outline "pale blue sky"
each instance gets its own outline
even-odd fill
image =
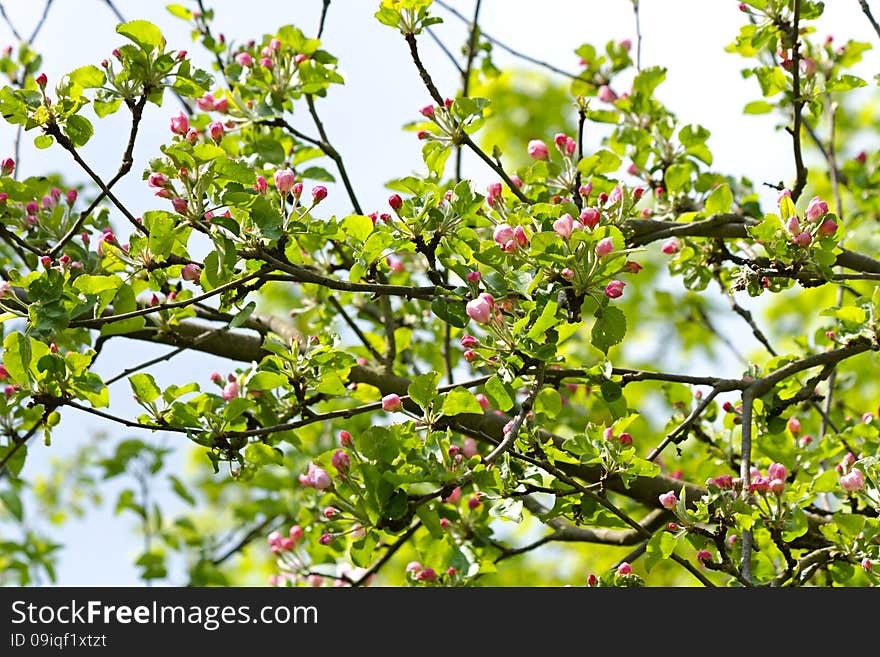
[[[712,131],[711,145],[717,171],[744,173],[757,182],[792,178],[791,147],[787,133],[773,131],[773,118],[741,116],[742,105],[758,97],[755,81],[740,79],[741,58],[722,52],[743,20],[733,0],[642,0],[643,65],[666,65],[670,71],[659,95],[683,122],[701,123]],[[324,37],[325,48],[337,56],[348,84],[318,103],[330,136],[344,156],[366,211],[384,207],[387,180],[421,169],[419,142],[399,126],[418,117],[415,110],[429,101],[399,35],[372,19],[378,0],[333,0]],[[631,4],[628,0],[484,0],[481,25],[488,33],[536,57],[574,71],[577,66],[574,50],[585,41],[601,46],[607,39],[635,38]],[[83,521],[64,526],[58,538],[67,544],[59,568],[60,585],[131,585],[139,583],[132,561],[141,544],[128,517],[116,517],[106,507]],[[56,0],[34,47],[42,53],[50,89],[62,74],[84,64],[97,64],[124,40],[114,33],[115,18],[102,0]],[[321,1],[219,0],[207,3],[217,14],[213,29],[236,43],[257,38],[284,23],[294,23],[309,34],[316,29]],[[151,207],[154,199],[139,175],[158,145],[168,138],[168,118],[180,109],[170,95],[162,108],[148,106],[132,173],[118,185],[118,192],[136,215]],[[163,1],[118,0],[115,4],[127,19],[148,19],[160,26],[170,46],[187,50],[207,69],[210,61],[191,40],[187,25],[169,14]],[[124,112],[96,123],[96,135],[81,154],[106,178],[116,170],[126,128]],[[24,474],[31,477],[45,467],[49,453],[62,452],[103,426],[92,418],[68,409],[50,450],[35,442]],[[819,33],[876,42],[876,36],[854,2],[830,2]],[[32,175],[49,170],[61,171],[72,182],[86,179],[58,147],[38,152],[31,146],[33,134],[23,137],[19,174]],[[177,373],[187,372],[204,385],[211,370],[229,371],[231,365],[199,355],[181,355],[170,365],[151,368],[160,384],[180,383]],[[118,339],[107,344],[97,370],[108,377],[130,363],[135,353],[140,361],[166,351]],[[435,45],[426,37],[423,48],[425,59],[441,91],[452,96],[459,78]],[[6,0],[2,5],[21,34],[29,35],[44,5],[40,0]],[[464,33],[460,23],[438,7],[436,12],[448,21],[435,29],[457,53]],[[111,388],[113,412],[130,415],[137,412],[124,379]],[[0,157],[11,155],[14,132],[11,125],[0,125]],[[467,171],[484,187],[493,177],[477,163],[467,160]],[[332,193],[325,206],[332,212],[348,212],[343,192]],[[870,53],[861,71],[868,79],[878,70],[876,53]],[[0,45],[15,42],[7,26],[0,21]],[[453,4],[466,13],[471,12],[471,0],[456,0]],[[502,67],[513,60],[499,51],[495,59]],[[184,439],[172,435],[168,444],[185,443]],[[132,434],[111,429],[114,438]],[[600,135],[586,135],[596,145]],[[298,124],[311,133],[309,122]]]

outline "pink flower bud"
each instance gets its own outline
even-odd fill
[[[632,43],[630,39],[624,39],[620,41],[619,40],[619,44],[624,50],[628,51],[631,49]]]
[[[632,569],[631,565],[627,562],[621,562],[618,566],[617,570],[617,574],[622,575],[627,575],[632,573]]]
[[[673,491],[667,491],[669,492],[660,495],[659,500],[662,506],[667,509],[672,509],[676,507],[677,501],[677,497]]]
[[[568,136],[563,133],[557,133],[554,137],[554,142],[556,146],[560,151],[564,150],[566,142],[569,138]]]
[[[15,161],[11,158],[7,157],[0,162],[0,170],[3,176],[10,176],[14,172],[15,168]]]
[[[863,164],[865,163],[867,159],[867,155],[865,151],[861,151],[855,156],[855,160],[860,163]]]
[[[493,203],[502,197],[503,188],[501,183],[496,182],[488,184],[487,191],[488,195],[487,198],[492,205]]]
[[[776,478],[770,480],[769,485],[769,490],[775,494],[779,495],[783,493],[786,483],[784,479]]]
[[[223,379],[221,375],[217,372],[212,372],[209,376],[210,380],[216,384],[221,384]]]
[[[319,490],[327,489],[331,484],[331,480],[326,470],[310,462],[308,469],[307,476],[310,485]]]
[[[773,462],[768,469],[768,474],[771,479],[780,479],[785,480],[787,476],[787,471],[786,467],[782,464]]]
[[[527,146],[527,152],[530,158],[541,160],[547,159],[549,155],[549,150],[547,146],[543,141],[535,139],[530,141]]]
[[[613,280],[609,282],[605,288],[604,293],[607,297],[613,299],[621,297],[623,295],[625,283],[619,280]]]
[[[341,472],[349,471],[350,466],[350,458],[347,452],[341,449],[337,449],[333,454],[331,461],[334,468]]]
[[[392,194],[388,199],[388,204],[393,210],[398,211],[402,207],[403,201],[399,194]]]
[[[186,135],[189,129],[189,124],[187,116],[182,111],[178,115],[174,116],[170,119],[170,128],[173,133],[179,135]]]
[[[51,257],[47,255],[48,256],[41,256],[39,260],[41,264],[45,269],[49,269],[52,265],[53,261]]]
[[[606,237],[599,241],[595,248],[596,255],[600,257],[610,254],[614,250],[613,239],[610,237]]]
[[[559,273],[563,278],[567,280],[573,280],[575,277],[575,271],[570,268],[566,267]]]
[[[16,393],[17,388],[13,385],[8,385],[4,387],[4,395],[8,398],[12,396]]]
[[[196,100],[196,103],[199,108],[204,111],[212,111],[215,106],[215,99],[213,95],[209,93],[205,93],[204,95]]]
[[[566,213],[556,220],[553,224],[553,229],[558,235],[564,239],[568,239],[572,234],[574,227],[574,222],[573,218],[570,214]]]
[[[812,242],[812,237],[811,233],[807,231],[804,231],[794,237],[792,241],[800,246],[804,247],[808,247]]]
[[[2,363],[0,363],[0,381],[4,381],[8,378],[9,374],[8,371]]]
[[[595,574],[591,573],[590,573],[587,578],[587,585],[590,587],[596,587],[598,584],[598,579]]]
[[[602,102],[611,103],[618,99],[617,95],[609,86],[605,85],[601,85],[598,90],[598,97]]]
[[[466,308],[466,314],[475,321],[480,324],[488,324],[492,318],[493,304],[485,299],[481,296],[467,303]]]
[[[821,236],[832,236],[837,232],[838,226],[837,222],[829,218],[822,222],[819,227],[818,232]]]
[[[292,170],[288,169],[283,169],[275,171],[274,178],[275,186],[282,195],[285,195],[293,189],[295,176]]]
[[[416,575],[416,579],[423,581],[435,581],[437,578],[437,574],[433,569],[429,567],[425,567]]]
[[[514,239],[514,230],[508,223],[502,223],[495,226],[493,234],[493,238],[496,243],[502,246]]]
[[[382,398],[382,407],[384,411],[389,412],[397,411],[402,409],[402,402],[400,397],[396,394],[391,393]]]
[[[712,554],[707,550],[699,550],[696,555],[696,559],[700,564],[701,566],[705,566],[707,562],[711,562],[712,558]]]
[[[814,60],[808,57],[802,57],[799,63],[799,67],[802,74],[806,76],[811,76],[815,74],[817,66]]]
[[[805,214],[807,219],[811,222],[815,222],[829,212],[828,204],[819,197],[818,196],[814,196],[809,203]]]
[[[529,239],[525,232],[524,228],[521,226],[516,226],[514,229],[514,237],[516,242],[518,246],[523,247],[529,245]]]
[[[208,132],[212,139],[216,142],[221,141],[225,133],[225,128],[222,122],[216,121],[208,124]]]
[[[490,408],[490,402],[486,395],[482,393],[477,393],[475,396],[482,409],[486,410]]]
[[[472,348],[478,346],[479,342],[477,338],[469,334],[466,334],[461,337],[460,342],[461,346],[465,348]]]
[[[226,400],[231,400],[239,396],[240,391],[240,387],[237,381],[231,381],[226,384],[223,389],[222,393],[222,397]]]
[[[571,138],[567,138],[565,143],[564,150],[566,155],[571,156],[574,154],[577,146],[576,142]]]
[[[351,447],[353,444],[353,440],[351,434],[347,430],[343,430],[339,432],[339,444],[343,447]]]
[[[468,507],[470,510],[474,510],[478,508],[481,504],[481,493],[476,493],[468,499]]]
[[[267,536],[267,540],[270,547],[280,547],[281,541],[283,537],[278,531],[273,531]]]
[[[330,544],[335,538],[333,534],[328,532],[324,532],[319,538],[319,544],[325,546]],[[311,578],[315,576],[310,576],[309,581],[310,585],[315,586],[320,586],[320,580],[316,585]]]
[[[467,280],[472,283],[477,283],[481,278],[481,272],[477,270],[468,272],[466,275]]]
[[[235,57],[236,62],[243,67],[252,67],[254,62],[252,57],[249,53],[245,52],[239,52]]]
[[[311,194],[312,194],[313,201],[315,204],[319,203],[327,197],[328,191],[326,187],[321,185],[316,185],[318,186],[313,187]]]
[[[584,198],[587,198],[590,194],[592,190],[593,186],[592,182],[589,182],[585,185],[581,185],[578,190],[578,194]]]
[[[866,557],[866,558],[862,559],[860,563],[861,567],[867,572],[871,572],[873,568],[873,564],[872,560]]]
[[[202,270],[200,266],[194,263],[189,263],[184,266],[181,272],[181,276],[183,280],[190,281],[195,281],[199,280]]]
[[[419,110],[420,113],[427,118],[432,119],[434,118],[436,109],[434,105],[426,105]]]
[[[272,59],[268,57],[262,57],[259,61],[260,66],[271,70],[274,66]]]
[[[35,201],[30,201],[25,205],[26,212],[28,216],[34,216],[38,213],[39,209],[39,204]]]
[[[509,175],[510,182],[512,182],[515,187],[520,188],[522,187],[524,183],[523,182],[521,178],[515,174],[514,174],[510,176]]]
[[[681,248],[681,243],[677,238],[673,237],[668,240],[662,245],[661,250],[664,254],[671,255],[679,252]]]
[[[412,561],[407,564],[405,568],[405,572],[417,574],[423,570],[423,567],[421,563],[416,561]]]
[[[622,186],[618,185],[614,187],[607,200],[611,205],[618,203],[622,200],[623,196]]]
[[[586,207],[581,213],[579,217],[581,222],[592,230],[599,222],[601,216],[599,210],[593,207]]]
[[[801,231],[799,221],[797,216],[793,216],[788,219],[787,225],[787,229],[790,234],[794,235],[798,235]]]
[[[478,453],[478,449],[477,442],[473,438],[467,437],[463,439],[462,448],[462,452],[466,458],[470,458],[474,456]]]
[[[300,525],[292,525],[289,530],[289,538],[294,541],[294,543],[298,542],[304,537],[304,532]]]
[[[863,474],[858,468],[854,468],[847,474],[843,475],[840,479],[841,486],[845,492],[854,492],[863,489],[866,481]]]
[[[42,89],[45,89],[47,82],[47,77],[45,73],[40,73],[35,79],[36,84]]]
[[[787,426],[788,430],[795,436],[799,435],[801,428],[801,424],[796,417],[791,417],[788,421]]]
[[[254,185],[254,189],[261,194],[265,194],[268,188],[268,184],[266,179],[262,176],[257,176],[257,181]]]
[[[628,445],[632,445],[633,441],[632,435],[627,432],[623,432],[619,434],[618,439],[621,445],[627,446]]]
[[[454,504],[460,500],[462,492],[460,487],[455,487],[448,496],[447,496],[442,500],[447,503]]]
[[[172,205],[175,211],[181,214],[186,214],[188,210],[188,201],[180,197],[172,198]]]

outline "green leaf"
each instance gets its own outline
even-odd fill
[[[431,304],[431,311],[438,317],[449,324],[457,328],[463,328],[468,324],[468,319],[465,308],[465,304],[459,301],[448,303],[444,297],[436,297]]]
[[[160,213],[152,213],[149,222],[149,226],[150,234],[148,240],[148,246],[151,253],[157,259],[164,260],[170,254],[174,244],[175,238],[175,228],[176,222],[174,218],[169,214],[162,212]]]
[[[606,354],[611,347],[621,342],[626,334],[627,326],[625,314],[618,307],[610,305],[604,308],[600,307],[595,312],[596,320],[593,325],[591,333],[591,343]]]
[[[86,144],[92,136],[94,132],[93,126],[89,120],[79,115],[74,114],[68,117],[64,127],[64,131],[74,146],[80,147]]]
[[[129,382],[133,392],[141,402],[150,403],[159,398],[161,394],[161,390],[157,385],[152,375],[145,373],[138,373],[129,377]]]
[[[87,65],[76,69],[69,74],[69,79],[84,88],[100,88],[104,83],[106,79],[106,73],[94,65]]]
[[[782,537],[785,542],[790,542],[807,533],[808,529],[808,523],[806,515],[802,509],[795,507],[790,516],[785,521],[782,533]]]
[[[244,452],[244,456],[247,461],[260,466],[272,464],[283,465],[283,455],[280,450],[264,443],[260,442],[255,442],[247,445]]]
[[[35,137],[34,142],[35,147],[39,149],[45,149],[49,147],[54,143],[54,139],[50,135],[42,134]]]
[[[826,90],[830,92],[848,91],[857,88],[866,86],[867,82],[861,78],[851,75],[840,75],[839,77],[829,80],[826,85]]]
[[[4,340],[3,364],[14,381],[26,387],[30,385],[30,366],[32,355],[30,339],[21,333],[14,332],[7,335]]]
[[[497,504],[493,505],[490,510],[490,516],[498,518],[504,518],[517,523],[522,523],[522,517],[523,501],[520,499],[505,498]]]
[[[373,231],[373,221],[367,216],[354,214],[345,217],[342,222],[343,228],[347,236],[351,236],[358,242],[364,242]]]
[[[427,505],[418,505],[414,511],[435,540],[442,540],[447,532],[441,527],[439,515],[434,508]]]
[[[193,16],[192,12],[187,8],[181,5],[177,4],[170,4],[165,7],[171,14],[177,17],[188,21],[192,20]]]
[[[101,330],[101,335],[116,335],[136,331],[142,329],[145,325],[145,320],[143,316],[138,316],[109,323],[104,325]],[[113,309],[116,314],[128,313],[137,310],[137,304],[133,289],[127,284],[123,284],[119,289],[113,301]]]
[[[156,48],[163,48],[165,41],[159,28],[155,25],[145,20],[134,20],[121,24],[116,27],[116,32],[130,39],[142,48],[145,52],[149,52]]]
[[[664,531],[659,531],[653,535],[648,543],[645,554],[644,565],[646,571],[649,572],[655,565],[661,561],[669,559],[673,553],[678,543],[678,538],[672,532]]]
[[[256,302],[251,301],[235,315],[229,324],[230,328],[237,328],[241,326],[246,322],[256,309]]]
[[[16,477],[20,474],[24,464],[27,452],[27,444],[18,443],[9,445],[4,447],[0,446],[0,460],[6,464],[6,470],[12,475]]]
[[[367,568],[372,564],[374,551],[379,542],[375,532],[371,532],[365,535],[363,539],[353,542],[348,553],[352,562],[356,567],[363,568]]]
[[[448,416],[453,416],[463,413],[482,414],[483,410],[479,403],[473,394],[465,388],[456,387],[445,396],[442,407],[442,414]]]
[[[675,193],[684,191],[689,187],[692,168],[691,164],[674,164],[667,169],[664,180],[669,191]]]
[[[536,397],[534,407],[535,413],[543,413],[552,418],[557,416],[562,411],[562,402],[560,394],[556,389],[547,387],[542,389]]]
[[[733,203],[733,196],[728,183],[723,183],[714,189],[706,201],[705,205],[705,209],[708,214],[719,214],[729,212]]]
[[[193,147],[192,154],[199,162],[207,162],[219,158],[226,158],[226,152],[220,147],[214,144],[206,143],[200,143]]]
[[[412,400],[422,408],[427,409],[432,400],[437,396],[437,386],[440,380],[441,376],[438,372],[433,371],[425,374],[415,376],[409,386],[407,391]]]
[[[484,387],[487,396],[494,407],[504,412],[508,411],[514,404],[514,393],[511,387],[505,383],[495,374],[486,383]]]
[[[261,390],[268,390],[288,384],[288,377],[280,373],[268,371],[260,371],[249,379],[247,385],[248,389]]]
[[[253,185],[256,181],[254,169],[250,166],[242,162],[227,157],[215,161],[213,170],[219,178],[236,182],[246,185]]]
[[[746,104],[743,110],[744,114],[758,115],[759,114],[765,114],[773,111],[774,107],[773,105],[765,101],[754,101]]]
[[[173,475],[169,475],[169,480],[171,481],[173,490],[177,495],[191,506],[195,506],[196,500],[190,492],[186,488],[179,478]]]
[[[578,169],[584,176],[588,176],[616,171],[619,168],[621,161],[620,157],[608,150],[602,149],[581,160],[578,165]]]
[[[527,337],[532,340],[543,342],[546,338],[546,334],[549,329],[563,321],[562,319],[556,317],[556,312],[558,308],[558,304],[554,301],[548,301],[537,320],[529,331]]]
[[[10,513],[20,522],[23,520],[23,508],[21,500],[17,492],[11,487],[0,492],[0,500]]]
[[[118,289],[124,282],[117,276],[110,276],[92,275],[84,274],[76,278],[73,284],[73,288],[86,295],[96,295],[105,291]]]

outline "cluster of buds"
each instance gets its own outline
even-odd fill
[[[506,223],[500,223],[495,226],[493,233],[493,239],[505,253],[515,253],[518,249],[527,247],[530,242],[529,238],[525,231],[524,227],[520,225],[514,227]]]
[[[809,201],[803,221],[795,213],[790,191],[786,189],[781,194],[779,200],[782,216],[787,219],[785,228],[791,237],[791,241],[801,247],[809,247],[816,237],[829,237],[835,235],[838,229],[838,225],[834,217],[829,217],[829,208],[827,202],[816,196]]]
[[[302,528],[298,525],[293,525],[289,531],[288,536],[284,536],[280,532],[276,531],[271,532],[267,538],[270,549],[273,554],[279,554],[283,552],[289,552],[293,550],[303,537],[304,533]]]
[[[617,441],[623,446],[628,446],[633,444],[633,438],[629,432],[622,432],[619,434],[615,434],[613,425],[612,425],[605,428],[603,432],[603,438],[607,441]]]
[[[442,105],[436,106],[432,104],[422,107],[418,112],[424,117],[430,121],[438,128],[439,132],[431,130],[419,130],[417,134],[418,140],[436,141],[446,146],[454,143],[460,130],[459,124],[451,112],[453,101],[447,97]]]
[[[218,386],[222,388],[221,396],[228,401],[240,396],[240,385],[237,376],[231,373],[224,379],[218,372],[212,372],[209,378]]]
[[[749,492],[758,492],[762,493],[771,492],[776,495],[781,495],[784,491],[786,484],[787,470],[785,466],[779,463],[774,462],[769,466],[767,476],[763,475],[758,468],[753,467],[750,471],[751,478],[748,488]]]

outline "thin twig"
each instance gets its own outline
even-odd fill
[[[321,137],[320,147],[326,155],[332,159],[336,165],[354,210],[358,215],[363,213],[342,158],[338,151],[331,145],[323,124],[316,110],[313,95],[307,95],[306,100],[310,114]]]
[[[54,0],[46,0],[43,11],[28,40],[29,45],[33,43],[44,25],[48,15],[51,6]]]
[[[868,19],[879,38],[880,36],[880,26],[874,17],[868,4],[867,0],[858,0],[863,12]]]
[[[532,204],[533,202],[525,196],[518,186],[514,184],[499,162],[495,161],[478,146],[473,141],[462,129],[459,138],[462,144],[467,146],[494,171],[499,175],[513,194],[523,203]],[[409,47],[411,57],[425,86],[436,103],[441,106],[445,105],[445,100],[438,90],[420,57],[416,39],[413,34],[410,33],[403,35]]]
[[[334,296],[329,295],[328,299],[330,303],[345,322],[349,326],[359,339],[364,346],[376,360],[378,362],[382,362],[383,357],[373,346],[357,324],[353,320],[346,311],[344,307],[338,302]]]
[[[742,399],[741,449],[740,476],[742,480],[742,496],[748,496],[751,479],[752,416],[754,396],[750,388],[743,392]],[[752,534],[751,530],[744,530],[742,538],[742,549],[741,572],[744,579],[751,582],[751,562]]]
[[[220,555],[213,559],[213,565],[218,566],[240,551],[256,538],[261,536],[269,525],[276,521],[277,516],[269,516],[255,525],[250,529],[233,545]]]
[[[223,326],[222,328],[208,330],[196,337],[191,341],[161,356],[151,359],[132,367],[128,368],[104,381],[104,384],[107,386],[138,371],[145,369],[153,365],[169,360],[175,356],[189,349],[215,334],[229,330]]]
[[[23,41],[21,36],[8,16],[5,10],[5,8],[2,2],[0,2],[0,14],[10,29],[13,35],[19,42]]]
[[[464,70],[458,62],[455,56],[435,32],[432,28],[429,27],[425,30],[432,39],[446,56],[454,67],[459,75],[463,77],[464,75]]]
[[[516,50],[495,38],[481,31],[481,34],[484,39],[513,56],[544,68],[560,75],[573,79],[580,79],[580,76],[569,72],[565,70]],[[469,19],[459,12],[449,4],[442,0],[435,0],[435,4],[437,4],[463,22],[470,23]]]
[[[403,545],[407,543],[421,526],[421,521],[416,521],[410,528],[393,543],[388,547],[382,557],[373,564],[368,570],[363,573],[361,577],[352,583],[352,586],[357,587],[361,586],[369,582],[370,578],[378,572]]]
[[[111,0],[104,0],[104,2],[115,16],[120,22],[126,22],[124,17]]]
[[[462,82],[461,93],[461,97],[467,97],[469,93],[470,79],[474,60],[476,53],[476,44],[479,31],[478,21],[482,0],[476,0],[473,16],[469,29],[469,33],[466,45],[466,56],[464,69],[461,73]],[[455,172],[455,182],[461,181],[462,147],[459,143],[456,147]]]
[[[636,70],[640,72],[641,70],[641,56],[642,36],[640,28],[640,21],[639,0],[632,0],[636,31],[637,40],[636,41]]]
[[[520,429],[528,414],[532,409],[533,404],[544,383],[544,363],[541,363],[532,388],[528,396],[521,405],[520,411],[514,419],[513,423],[507,433],[502,440],[483,460],[487,463],[491,463],[510,448],[516,440]]]
[[[322,6],[317,33],[317,37],[319,40],[322,36],[324,30],[327,13],[331,4],[331,0],[322,0]]]
[[[793,202],[797,202],[807,182],[807,171],[803,162],[801,138],[802,110],[805,102],[800,96],[800,80],[799,63],[801,58],[800,51],[799,31],[800,11],[800,0],[794,0],[794,14],[791,27],[792,49],[791,65],[794,121],[793,128],[790,132],[793,140],[793,146],[796,174],[796,180],[791,192],[791,198]]]

